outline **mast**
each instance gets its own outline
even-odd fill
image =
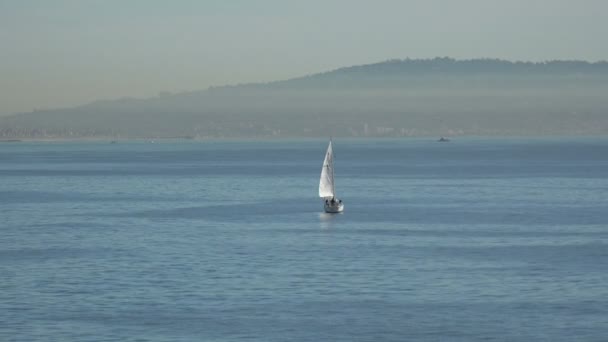
[[[333,146],[332,139],[330,136],[330,145],[332,148],[332,157],[331,161],[332,165],[331,169],[332,173],[332,188],[333,198],[336,198],[335,187],[334,167],[333,164]]]

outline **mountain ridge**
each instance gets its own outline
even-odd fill
[[[98,101],[80,106],[18,114],[0,119],[0,138],[85,136],[156,137],[169,136],[211,137],[275,137],[340,135],[353,136],[401,136],[435,134],[602,134],[608,127],[605,117],[608,109],[604,94],[608,91],[608,62],[566,61],[525,62],[486,58],[466,60],[439,57],[431,59],[394,59],[376,63],[350,66],[319,73],[272,82],[237,84],[179,93],[161,93],[156,97],[139,99],[132,98]]]

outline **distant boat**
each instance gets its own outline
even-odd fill
[[[332,140],[330,139],[323,164],[321,172],[319,187],[319,197],[324,198],[324,210],[328,213],[341,213],[344,209],[344,204],[336,196],[335,191],[334,176],[333,155]]]
[[[448,142],[451,140],[442,136],[439,140],[436,141],[441,142]]]

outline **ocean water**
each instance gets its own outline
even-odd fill
[[[317,197],[318,177],[328,141],[140,142],[105,142],[0,143],[0,341],[608,341],[608,138],[518,139],[460,138],[444,144],[430,139],[375,140],[334,140],[337,194],[345,201],[345,213],[336,215],[322,214],[322,203]]]

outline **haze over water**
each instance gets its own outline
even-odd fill
[[[516,139],[463,138],[440,144],[432,139],[334,140],[336,189],[346,206],[343,215],[325,215],[317,195],[318,179],[327,140],[231,142],[8,143],[0,144],[0,341],[406,341],[604,341],[608,333],[608,210],[608,161],[608,138]]]

